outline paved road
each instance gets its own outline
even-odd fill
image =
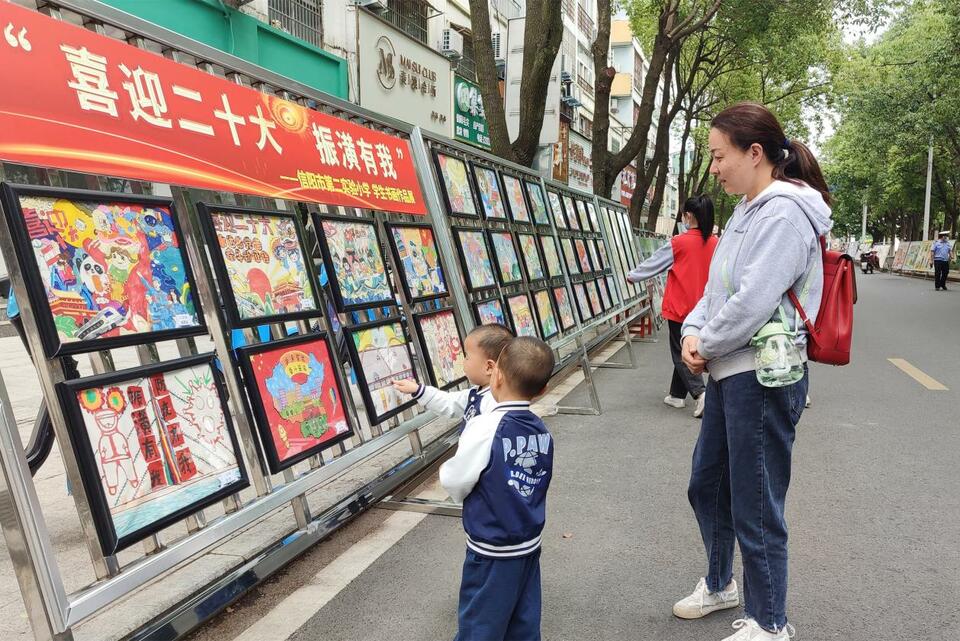
[[[861,278],[853,365],[845,368],[815,367],[812,374],[813,407],[806,411],[798,431],[794,476],[788,503],[791,540],[789,614],[801,640],[907,640],[960,638],[956,601],[960,588],[960,434],[956,411],[960,382],[960,292],[934,293],[932,283],[876,274]],[[704,570],[700,543],[685,493],[691,453],[699,422],[661,403],[670,378],[666,342],[636,347],[642,363],[638,370],[600,370],[598,376],[605,413],[599,418],[564,416],[547,419],[557,443],[556,475],[551,491],[543,560],[543,634],[546,641],[648,639],[660,641],[719,640],[728,635],[735,612],[720,613],[699,622],[680,622],[669,613],[674,599],[690,591]],[[285,596],[302,585],[330,559],[328,551],[307,555],[283,576],[197,634],[196,640],[232,638],[253,622],[299,609],[304,624],[288,637],[296,641],[429,640],[453,638],[463,539],[458,520],[431,515],[421,521],[316,612],[309,599]],[[339,536],[338,547],[378,530],[389,513],[375,510]],[[931,392],[886,361],[902,357],[950,390]],[[276,641],[289,636],[278,623]]]

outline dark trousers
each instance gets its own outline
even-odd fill
[[[468,549],[464,563],[460,593],[458,619],[459,628],[454,641],[540,641],[541,597],[540,550],[521,558],[493,559],[481,556]]]
[[[732,579],[735,541],[739,543],[743,561],[744,574],[742,587],[746,614],[768,630],[779,630],[786,625],[787,559],[787,530],[784,514],[785,499],[791,475],[791,458],[796,426],[803,411],[808,388],[809,374],[793,385],[779,388],[766,388],[757,381],[755,372],[751,371],[716,381],[711,378],[708,383],[705,410],[699,438],[694,451],[688,496],[697,518],[708,561],[707,588],[711,591],[722,590]]]
[[[681,337],[682,323],[668,319],[670,348],[674,366],[670,389],[670,395],[675,398],[685,399],[688,393],[695,399],[704,393],[705,388],[702,377],[691,373],[682,360]]]
[[[949,271],[949,261],[941,260],[934,260],[935,278],[935,287],[938,289],[946,289],[947,278]]]

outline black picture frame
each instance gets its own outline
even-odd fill
[[[106,350],[165,340],[171,340],[206,334],[208,330],[200,302],[196,295],[197,289],[193,268],[190,262],[180,221],[172,199],[116,192],[105,192],[3,182],[0,197],[13,241],[15,252],[28,293],[28,299],[36,320],[44,353],[48,358]],[[21,196],[31,196],[66,199],[76,202],[114,202],[168,208],[173,226],[172,232],[176,235],[194,310],[198,323],[189,327],[133,333],[119,336],[64,342],[60,340],[42,278],[37,268],[20,201]]]
[[[78,462],[84,492],[88,500],[101,549],[105,555],[112,555],[202,510],[247,487],[249,483],[239,441],[235,432],[222,373],[218,368],[215,354],[211,352],[174,360],[61,382],[56,386],[58,398],[67,420],[71,443]],[[100,475],[94,452],[94,445],[87,434],[81,408],[76,399],[77,392],[94,387],[101,387],[172,371],[193,367],[199,365],[209,365],[223,412],[224,426],[231,439],[232,448],[239,472],[239,478],[234,482],[184,507],[123,536],[118,536],[109,507],[101,486]]]
[[[557,229],[568,229],[567,221],[564,213],[561,194],[555,190],[547,189],[547,201]],[[556,201],[553,200],[552,196],[556,197]]]
[[[527,199],[527,195],[522,176],[506,171],[501,171],[501,184],[504,189],[504,201],[510,217],[511,221],[517,224],[534,225],[534,222],[530,205]],[[518,212],[514,211],[514,207],[509,197],[508,179],[517,181],[520,187],[520,191],[523,201],[527,218],[525,221],[522,217],[518,218]]]
[[[599,253],[597,249],[597,243],[596,239],[589,238],[584,241],[591,264],[594,272],[600,272],[604,270],[599,258]]]
[[[573,291],[572,291],[574,303],[582,323],[587,323],[595,316],[591,308],[588,296],[583,282],[573,282]],[[578,291],[578,286],[583,293],[582,299],[577,295]]]
[[[377,227],[374,221],[366,218],[322,215],[314,211],[311,215],[321,251],[327,275],[328,284],[336,309],[340,312],[350,312],[376,308],[397,306],[396,296],[386,269],[387,261],[383,249],[383,244],[377,231]],[[389,298],[380,299],[368,302],[347,304],[344,298],[338,273],[335,267],[323,226],[325,222],[336,224],[345,224],[362,225],[370,228],[372,233],[380,260],[384,266],[387,289],[389,290]]]
[[[438,381],[434,371],[432,359],[428,347],[428,341],[422,329],[424,319],[442,314],[450,314],[455,324],[462,351],[465,357],[464,343],[465,337],[455,310],[451,306],[439,309],[412,315],[417,326],[422,357],[432,384],[440,390],[450,390],[468,379],[465,375],[443,385]]]
[[[406,223],[386,222],[385,227],[388,237],[388,241],[400,278],[400,282],[409,303],[416,303],[446,297],[450,295],[449,283],[447,281],[447,271],[444,266],[439,247],[436,241],[436,234],[432,225],[424,223]],[[435,293],[419,296],[415,296],[410,286],[408,275],[393,233],[395,229],[427,229],[433,237],[433,244],[437,257],[437,264],[441,274],[445,291],[441,293]]]
[[[587,246],[588,239],[580,237],[575,237],[573,240],[575,254],[577,258],[581,273],[585,275],[593,273],[596,270],[592,264]],[[582,243],[584,250],[584,254],[582,258],[577,250],[577,243]],[[586,264],[583,262],[585,258]]]
[[[530,232],[517,232],[515,236],[516,244],[520,249],[519,253],[529,282],[535,282],[544,280],[549,278],[545,264],[544,256],[536,235]],[[522,250],[521,237],[531,237],[537,260],[540,268],[540,275],[536,277],[531,269],[531,264],[525,252]]]
[[[491,257],[491,252],[487,237],[483,229],[479,228],[455,226],[450,228],[457,245],[457,253],[468,291],[472,293],[492,289],[497,287],[497,274],[498,268],[495,266],[494,261]],[[461,235],[461,233],[473,233],[478,234],[483,245],[493,282],[487,285],[479,284],[475,284],[471,276],[472,272],[469,265],[466,260]]]
[[[344,327],[344,335],[356,380],[366,411],[368,419],[372,425],[377,425],[403,412],[416,404],[416,400],[412,398],[396,407],[382,414],[378,414],[373,402],[366,374],[361,366],[360,355],[353,336],[358,332],[383,326],[396,324],[400,326],[405,342],[406,351],[412,367],[413,379],[419,383],[419,377],[416,370],[412,353],[410,337],[404,322],[398,318],[388,318]]]
[[[553,294],[550,288],[546,287],[530,291],[530,299],[540,335],[543,341],[547,341],[560,334],[561,330],[561,323],[553,299]],[[546,294],[547,303],[554,320],[556,330],[549,334],[545,330],[543,322],[543,316],[536,297],[540,293]]]
[[[349,406],[345,400],[349,390],[343,377],[340,364],[337,360],[336,348],[325,331],[316,331],[279,340],[238,347],[236,352],[250,409],[258,431],[261,448],[271,473],[278,473],[331,447],[355,435],[355,427],[350,417]],[[344,416],[348,426],[348,431],[289,458],[281,460],[274,441],[264,404],[264,400],[256,383],[256,377],[251,358],[262,353],[284,349],[316,341],[325,341],[334,375],[334,385],[339,395],[340,402],[344,409]]]
[[[449,215],[473,218],[480,218],[480,210],[474,190],[474,184],[471,180],[471,175],[466,158],[457,154],[447,152],[440,149],[433,149],[433,156],[434,165],[437,173],[438,183],[445,207]],[[463,164],[468,188],[470,192],[470,200],[473,205],[474,211],[454,210],[445,179],[446,174],[441,163],[440,156],[458,161]]]
[[[495,268],[494,270],[497,277],[500,281],[501,285],[506,286],[523,282],[523,276],[521,262],[513,233],[508,230],[487,230],[489,244],[494,260]],[[495,243],[493,241],[494,235],[508,235],[510,238],[510,242],[518,268],[518,278],[508,280],[502,272],[499,261],[500,256]]]
[[[565,261],[557,238],[552,234],[544,234],[539,237],[541,254],[543,258],[544,270],[548,279],[561,277],[564,275]],[[543,247],[548,243],[550,243],[556,255],[559,267],[559,273],[551,274],[549,268],[549,262],[546,258],[547,253]]]
[[[582,273],[578,256],[574,244],[574,239],[571,237],[561,237],[560,242],[563,259],[566,268],[570,276],[578,275]]]
[[[597,282],[598,279],[589,279],[582,282],[591,308],[595,316],[601,315],[606,311],[603,306],[602,298],[600,294],[599,286]],[[592,284],[592,290],[596,292],[596,299],[590,298],[591,286]]]
[[[472,304],[474,316],[478,325],[484,324],[484,321],[480,314],[479,309],[480,305],[494,304],[498,305],[503,319],[503,325],[512,331],[513,331],[509,315],[504,308],[504,304],[502,299],[498,297],[495,297],[490,299],[477,301]]]
[[[550,210],[546,194],[540,182],[524,177],[522,181],[528,206],[528,210],[531,216],[533,224],[539,226],[550,226]],[[542,210],[543,218],[539,221],[536,214],[537,209],[534,205],[534,192],[539,193],[542,206]]]
[[[523,297],[526,298],[528,307],[533,323],[534,333],[533,337],[541,338],[541,331],[539,325],[539,320],[536,313],[534,304],[528,292],[523,291],[515,293],[503,295],[503,305],[505,314],[509,317],[512,329],[516,336],[520,336],[518,325],[514,316],[512,308],[509,303],[511,299]]]
[[[575,231],[582,231],[580,225],[579,218],[574,198],[568,194],[563,193],[561,197],[564,207],[565,216],[567,221],[568,228]]]
[[[555,310],[556,310],[558,323],[563,331],[576,327],[577,323],[575,313],[575,304],[572,300],[573,296],[570,290],[564,283],[550,288]],[[565,290],[571,315],[572,323],[568,325],[564,325],[563,320],[563,316],[560,312],[560,305],[556,297],[556,290]]]
[[[615,305],[607,284],[606,279],[602,276],[596,279],[596,284],[601,302],[605,311],[612,309]]]
[[[585,232],[589,232],[593,231],[590,221],[586,206],[586,202],[576,197],[574,200],[581,231]]]
[[[203,237],[209,249],[210,259],[219,284],[220,297],[224,304],[224,311],[228,324],[233,328],[255,327],[259,325],[312,318],[322,316],[323,305],[319,297],[320,284],[314,269],[312,254],[305,240],[306,235],[298,215],[293,212],[231,206],[221,206],[198,201],[196,205]],[[314,309],[243,319],[240,314],[237,299],[231,284],[225,258],[219,244],[217,233],[211,217],[215,214],[248,215],[259,215],[290,220],[294,224],[298,242],[303,257],[304,267],[313,290]]]
[[[493,167],[484,163],[472,160],[470,163],[471,176],[473,180],[473,185],[479,201],[481,211],[484,219],[494,221],[509,221],[508,207],[505,197],[505,189],[500,176],[500,172]],[[481,194],[485,191],[481,188],[478,174],[480,171],[492,173],[494,182],[499,194],[503,215],[490,216],[485,209]]]

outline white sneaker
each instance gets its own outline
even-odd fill
[[[672,407],[680,409],[685,407],[685,400],[680,398],[673,397],[669,395],[664,399],[664,403]]]
[[[732,635],[727,637],[722,641],[788,641],[795,636],[795,630],[792,625],[788,624],[781,630],[777,633],[772,633],[767,631],[760,627],[756,621],[750,618],[734,620],[733,627],[738,630]]]
[[[805,401],[805,408],[810,408],[812,404],[811,396],[807,395]]]
[[[696,404],[695,409],[693,413],[693,418],[702,418],[704,412],[705,400],[705,392],[696,398]]]
[[[735,580],[732,580],[725,590],[714,593],[708,591],[705,578],[701,578],[696,588],[692,594],[673,605],[673,615],[683,619],[699,619],[715,611],[737,607],[740,602],[738,588]]]

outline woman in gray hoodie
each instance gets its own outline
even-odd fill
[[[674,605],[675,616],[694,619],[740,604],[739,590],[732,576],[735,540],[740,545],[744,568],[744,604],[746,617],[733,622],[736,632],[723,641],[788,641],[794,634],[786,619],[787,565],[787,530],[784,515],[785,498],[790,479],[792,447],[808,389],[806,362],[802,379],[784,387],[767,387],[758,382],[752,338],[770,320],[783,320],[796,332],[795,343],[806,360],[806,333],[786,292],[793,288],[813,323],[819,311],[823,281],[820,239],[832,226],[829,191],[816,159],[803,143],[788,140],[775,116],[760,104],[742,103],[727,108],[713,119],[708,141],[712,158],[710,171],[728,194],[743,194],[713,255],[704,296],[686,319],[682,331],[682,359],[693,373],[710,372],[703,421],[694,454],[688,496],[698,521],[707,556],[707,573],[692,594]]]

